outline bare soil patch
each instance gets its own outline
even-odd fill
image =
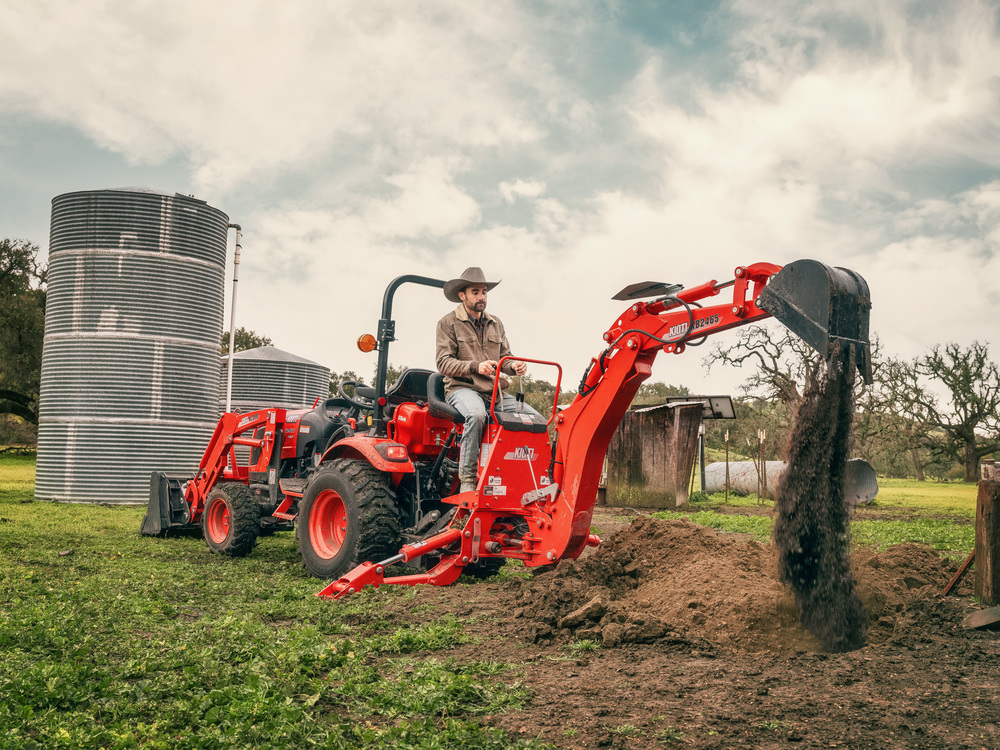
[[[846,654],[828,654],[800,623],[791,592],[778,581],[777,549],[737,535],[721,534],[685,521],[662,521],[639,515],[585,559],[561,562],[555,570],[532,579],[415,590],[415,597],[385,597],[393,619],[410,623],[436,619],[450,612],[468,618],[475,641],[448,652],[459,660],[493,660],[516,665],[499,679],[525,682],[535,693],[525,710],[485,719],[522,737],[540,737],[558,747],[827,748],[1000,748],[1000,637],[996,632],[964,630],[960,621],[974,609],[967,580],[947,599],[937,596],[958,565],[923,546],[901,545],[879,553],[861,549],[851,557],[852,572],[867,615],[867,646]],[[578,645],[582,639],[602,645],[590,651]]]

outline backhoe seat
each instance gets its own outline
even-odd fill
[[[458,424],[464,424],[464,417],[458,410],[445,401],[443,374],[435,372],[429,375],[427,382],[427,389],[428,405],[430,414],[435,417],[448,420]]]

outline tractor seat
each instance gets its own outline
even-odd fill
[[[429,375],[427,382],[427,389],[428,405],[430,414],[435,417],[448,420],[458,424],[464,424],[464,417],[459,411],[445,401],[444,390],[444,378],[440,373],[434,372]]]
[[[384,393],[389,404],[396,405],[408,402],[423,401],[428,388],[427,380],[432,371],[425,369],[412,368],[404,370],[392,386]]]

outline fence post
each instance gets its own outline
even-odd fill
[[[975,547],[975,573],[974,594],[992,607],[1000,603],[1000,482],[984,480],[978,483]]]
[[[725,437],[726,461],[725,490],[726,503],[728,504],[729,499],[730,479],[730,467],[729,444],[729,430],[725,430]]]

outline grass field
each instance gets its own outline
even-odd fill
[[[249,558],[228,561],[212,555],[200,538],[147,539],[137,535],[144,508],[33,503],[34,458],[0,456],[0,748],[345,748],[349,747],[482,748],[542,747],[540,743],[481,726],[478,717],[517,710],[530,696],[511,664],[449,660],[449,650],[467,640],[467,621],[445,612],[417,627],[386,622],[377,602],[386,596],[413,597],[410,589],[384,589],[376,598],[363,593],[332,605],[313,596],[319,586],[302,569],[292,534],[270,536]],[[874,506],[857,511],[854,524],[855,541],[883,546],[901,541],[921,541],[958,556],[972,550],[975,486],[886,482]],[[771,518],[756,498],[730,499],[715,494],[692,504],[692,511],[668,515],[767,539]]]
[[[334,606],[313,596],[319,588],[299,564],[293,534],[276,534],[245,560],[224,560],[209,553],[202,539],[180,537],[167,540],[140,538],[137,532],[144,509],[33,503],[33,459],[6,457],[0,465],[0,748],[395,748],[497,748],[541,746],[480,725],[475,717],[516,709],[528,695],[503,663],[449,661],[449,649],[465,640],[463,622],[443,612],[438,620],[414,628],[382,623],[374,598],[361,594]],[[392,589],[379,594],[406,597],[411,590]]]
[[[892,545],[908,542],[926,544],[950,556],[965,557],[973,550],[975,536],[973,524],[976,510],[976,485],[960,483],[918,482],[910,480],[879,479],[879,492],[873,504],[858,507],[854,512],[851,528],[853,542],[857,545],[873,546],[882,549]],[[691,501],[681,510],[654,513],[658,518],[687,518],[699,524],[726,531],[751,534],[760,541],[769,540],[773,523],[770,511],[774,502],[767,500],[761,501],[755,494],[744,498],[731,493],[727,502],[724,492],[706,495],[696,492]]]
[[[958,482],[918,482],[914,480],[890,479],[879,479],[879,492],[876,498],[876,507],[897,507],[922,510],[931,513],[975,518],[977,485]]]

